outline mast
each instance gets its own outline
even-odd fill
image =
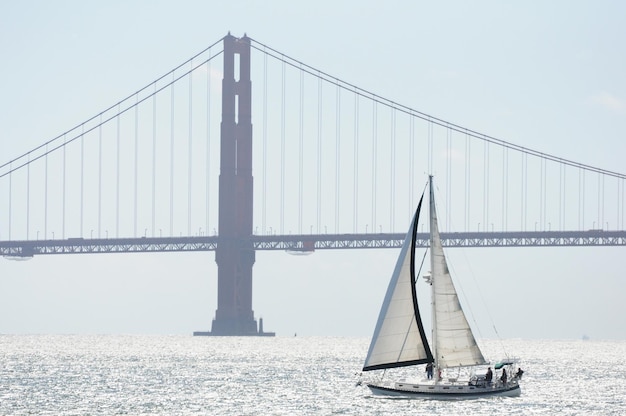
[[[432,324],[431,328],[432,332],[431,343],[431,348],[434,360],[435,379],[438,383],[440,373],[437,349],[437,338],[436,309],[436,300],[433,281],[435,277],[433,272],[434,270],[435,255],[433,250],[434,244],[434,228],[436,215],[434,201],[433,180],[433,176],[429,174],[429,188],[430,226],[429,230],[430,238],[430,253],[431,275],[430,285],[431,289],[431,320]]]

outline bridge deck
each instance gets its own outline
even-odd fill
[[[191,237],[157,237],[92,239],[74,238],[59,240],[0,241],[0,255],[8,257],[31,257],[35,255],[54,254],[82,254],[105,253],[208,251],[214,251],[221,240],[219,236],[193,236]],[[448,247],[521,247],[552,246],[626,246],[626,231],[589,230],[585,231],[510,232],[484,232],[442,233],[442,243]],[[306,252],[329,249],[400,248],[406,235],[393,233],[379,233],[377,234],[324,234],[251,236],[247,243],[252,243],[254,250],[282,250],[294,252]],[[417,244],[421,247],[428,247],[428,233],[419,233]]]

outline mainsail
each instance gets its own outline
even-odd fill
[[[487,363],[477,344],[461,306],[446,262],[440,237],[434,200],[433,183],[430,177],[430,225],[431,271],[433,303],[433,354],[439,368],[477,365]]]
[[[363,369],[365,371],[414,365],[433,361],[432,357],[420,318],[415,291],[415,274],[414,270],[415,240],[420,212],[423,199],[422,195],[396,264],[392,277],[387,290],[368,352]]]

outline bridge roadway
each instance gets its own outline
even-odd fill
[[[186,251],[214,251],[221,240],[219,236],[193,236],[189,237],[156,237],[89,239],[78,238],[43,240],[0,241],[0,255],[9,258],[29,258],[35,255],[64,254],[177,252]],[[442,243],[448,247],[526,247],[549,246],[626,246],[626,231],[586,230],[588,231],[483,232],[441,233]],[[400,248],[406,234],[386,233],[371,233],[369,234],[318,234],[296,235],[254,235],[241,243],[247,246],[251,245],[256,250],[282,250],[294,253],[303,253],[326,249]],[[425,248],[429,245],[427,233],[418,233],[418,245]]]

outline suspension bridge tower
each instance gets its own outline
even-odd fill
[[[247,36],[236,38],[229,34],[224,38],[222,96],[222,113],[220,147],[219,206],[219,239],[216,249],[216,261],[218,268],[218,305],[210,332],[194,332],[194,335],[209,336],[274,336],[273,332],[264,332],[262,318],[257,325],[252,308],[252,270],[255,259],[255,250],[250,240],[253,230],[252,132],[251,113],[250,40]]]

